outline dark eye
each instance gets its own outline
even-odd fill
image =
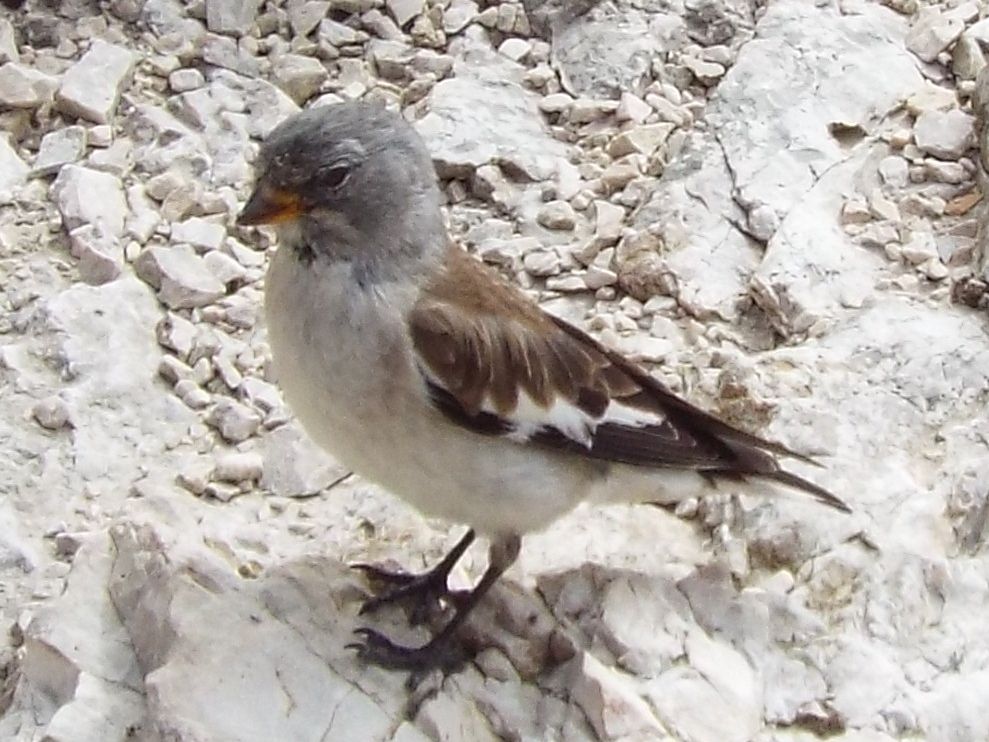
[[[337,188],[343,185],[349,177],[351,170],[350,166],[340,165],[330,167],[321,169],[319,175],[319,179],[322,185],[331,188]]]

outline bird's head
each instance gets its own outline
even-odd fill
[[[343,258],[353,259],[359,251],[383,244],[399,249],[411,239],[442,225],[436,176],[429,153],[419,134],[399,115],[376,104],[351,102],[308,109],[284,121],[272,131],[262,145],[256,165],[256,181],[253,193],[237,219],[240,225],[272,224],[290,228],[284,232],[299,235],[310,249]]]

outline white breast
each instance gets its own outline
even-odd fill
[[[273,259],[266,280],[265,310],[277,379],[291,407],[313,438],[349,467],[360,468],[368,448],[381,433],[380,420],[385,411],[409,394],[407,369],[411,358],[401,330],[408,298],[392,291],[392,295],[363,289],[351,279],[349,264],[299,261],[290,249],[280,248]]]
[[[587,484],[578,463],[532,453],[527,446],[474,434],[448,422],[429,402],[424,381],[415,365],[405,319],[415,297],[412,289],[383,285],[369,290],[356,285],[348,265],[299,261],[290,249],[281,248],[273,259],[266,281],[266,319],[278,382],[291,408],[312,438],[348,468],[388,489],[428,515],[470,524],[484,532],[525,532],[542,527],[585,497]]]

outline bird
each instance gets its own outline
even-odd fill
[[[404,116],[380,104],[354,101],[315,107],[294,114],[269,132],[257,153],[253,189],[236,222],[244,226],[273,225],[278,245],[265,276],[264,311],[275,376],[290,408],[312,439],[354,472],[406,501],[426,516],[466,525],[468,530],[448,555],[430,571],[415,576],[359,564],[371,579],[382,580],[389,589],[363,603],[362,615],[396,600],[446,600],[453,617],[422,646],[402,646],[372,628],[361,627],[350,645],[366,663],[414,672],[443,665],[456,655],[453,636],[478,602],[518,556],[524,534],[542,530],[582,502],[670,504],[720,490],[803,493],[837,510],[850,512],[848,505],[826,489],[783,468],[781,458],[817,463],[792,449],[736,428],[675,394],[646,370],[569,323],[548,313],[505,277],[467,252],[447,234],[439,182],[427,144]],[[446,586],[449,572],[479,534],[488,540],[488,567],[472,590],[454,593]]]

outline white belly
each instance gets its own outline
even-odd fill
[[[302,264],[288,249],[281,248],[273,259],[266,281],[266,318],[277,378],[289,404],[309,434],[344,465],[398,495],[425,514],[466,523],[485,533],[524,532],[541,528],[585,498],[588,488],[587,469],[581,462],[551,456],[534,458],[522,445],[474,434],[450,423],[432,408],[414,362],[404,320],[415,296],[384,286],[375,290],[362,289],[349,277],[349,265]]]

